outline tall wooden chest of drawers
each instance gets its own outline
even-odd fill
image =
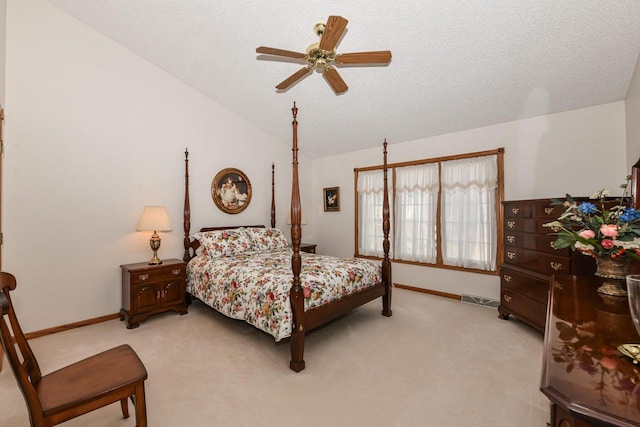
[[[543,226],[543,224],[556,220],[565,209],[562,205],[551,205],[551,198],[546,199],[507,201],[503,202],[504,214],[504,261],[500,269],[500,295],[499,316],[505,320],[512,314],[540,331],[544,331],[549,287],[554,276],[554,286],[562,288],[562,284],[570,280],[570,275],[579,272],[594,271],[595,262],[589,257],[573,253],[570,248],[558,250],[553,248],[554,237],[552,229]]]

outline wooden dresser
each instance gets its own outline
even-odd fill
[[[542,332],[545,328],[548,295],[552,277],[555,275],[555,284],[560,287],[570,280],[570,275],[577,272],[588,273],[595,271],[595,262],[589,257],[573,253],[570,248],[555,250],[552,245],[555,239],[550,228],[543,227],[543,224],[556,220],[565,209],[560,205],[551,206],[551,198],[543,199],[508,201],[503,202],[504,214],[504,261],[500,269],[501,292],[500,296],[499,317],[506,320],[511,314]]]

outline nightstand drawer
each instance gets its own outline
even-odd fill
[[[148,269],[137,271],[130,271],[132,284],[145,283],[157,281],[171,280],[184,277],[186,267],[178,265],[171,265],[164,267],[158,267],[152,270]]]

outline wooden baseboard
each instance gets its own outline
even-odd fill
[[[81,321],[45,329],[27,333],[24,334],[27,339],[32,339],[65,331],[81,327],[95,324],[119,318],[121,314],[117,313],[107,315]],[[402,284],[394,283],[394,287],[402,289],[444,297],[459,300],[461,299],[461,295],[449,293],[423,288],[416,287]]]
[[[394,287],[422,293],[424,293],[438,296],[452,299],[461,300],[462,296],[460,295],[449,293],[434,290],[406,285],[394,283]]]
[[[111,320],[120,318],[120,314],[117,313],[107,315],[85,320],[68,324],[62,325],[33,332],[25,333],[25,336],[28,340],[44,336],[77,328],[81,327],[95,324]]]

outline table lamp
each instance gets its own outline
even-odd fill
[[[156,255],[161,243],[161,239],[157,233],[159,231],[164,232],[171,231],[171,227],[166,209],[164,206],[145,206],[136,229],[138,231],[153,231],[153,234],[150,240],[150,246],[153,251],[153,258],[149,261],[148,265],[158,265],[163,263]]]
[[[301,220],[300,225],[307,225],[307,221],[303,212],[301,210]],[[287,225],[291,225],[291,213],[289,212],[286,223]]]

